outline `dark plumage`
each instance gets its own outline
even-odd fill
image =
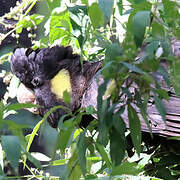
[[[50,47],[36,50],[20,48],[15,50],[12,56],[11,61],[11,67],[12,71],[20,80],[25,86],[33,91],[37,102],[41,107],[39,111],[42,116],[53,107],[59,105],[67,106],[73,111],[77,110],[81,105],[81,101],[84,93],[92,79],[95,74],[101,67],[102,62],[91,63],[86,61],[83,62],[83,69],[82,67],[79,55],[75,54],[74,55],[71,47],[55,46],[51,48]],[[57,74],[62,68],[68,71],[70,76],[71,90],[72,88],[71,97],[71,101],[70,105],[65,104],[62,98],[57,98],[56,94],[51,91],[51,81]],[[67,113],[62,109],[58,109],[52,113],[48,118],[48,121],[52,127],[57,127],[60,117]],[[64,84],[61,85],[64,86]]]
[[[26,85],[26,87],[30,88],[31,89],[33,88],[32,79],[33,81],[35,70],[35,65],[34,61],[35,57],[36,54],[34,53],[27,55],[26,54],[26,49],[22,48],[21,48],[14,50],[14,53],[11,58],[11,69],[13,73],[14,74],[18,77],[21,82]]]

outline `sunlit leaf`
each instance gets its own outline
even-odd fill
[[[67,159],[59,159],[61,160],[56,160],[51,162],[50,165],[51,166],[56,166],[63,165],[67,163]]]
[[[69,16],[69,12],[66,10],[67,11],[59,12],[55,13],[51,15],[50,20],[50,30],[49,39],[52,44],[55,40],[59,39],[63,39],[62,38],[67,36],[69,39],[70,40],[71,25]],[[68,40],[67,43],[69,43]]]
[[[127,162],[123,162],[122,164],[114,168],[113,169],[111,174],[112,176],[115,175],[127,174],[132,175],[138,175],[141,171],[142,170],[138,169],[137,164],[133,162],[134,163]]]
[[[23,18],[17,23],[17,27],[20,27],[16,29],[16,33],[21,33],[24,27],[25,28],[29,28],[27,27],[33,28],[37,25],[41,23],[43,21],[44,17],[44,16],[38,14],[34,14],[30,16],[26,16]]]
[[[62,0],[46,0],[48,4],[49,9],[51,12],[54,8],[59,7],[60,7],[61,1]]]
[[[124,14],[123,13],[123,5],[122,0],[118,0],[120,1],[118,2],[117,3],[120,15]]]
[[[89,8],[89,11],[88,11],[90,19],[91,19],[92,25],[94,29],[95,29],[104,25],[104,16],[102,12],[97,3],[93,3]]]
[[[4,108],[5,108],[3,103],[4,102],[0,101],[0,127],[1,127],[3,119],[4,112]]]

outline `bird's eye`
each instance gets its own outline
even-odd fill
[[[34,87],[35,85],[35,87],[40,85],[41,83],[40,84],[40,80],[37,76],[36,78],[34,78],[31,82]]]

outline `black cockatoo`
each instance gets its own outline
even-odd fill
[[[101,68],[102,62],[100,61],[92,63],[85,61],[81,65],[80,56],[75,53],[74,55],[71,47],[56,46],[49,48],[39,49],[35,51],[31,49],[19,48],[15,50],[11,58],[11,67],[13,74],[15,74],[24,85],[32,91],[35,96],[37,103],[42,107],[38,109],[42,116],[53,107],[59,105],[67,106],[73,111],[77,110],[81,105],[83,95],[87,89],[90,85],[93,78],[97,71]],[[51,113],[49,117],[48,116],[48,121],[52,127],[57,127],[59,120],[61,116],[66,114],[65,110],[59,109]],[[63,100],[63,94],[66,90],[71,96],[71,101],[69,106]]]

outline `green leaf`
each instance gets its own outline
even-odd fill
[[[50,29],[49,38],[51,45],[55,40],[60,39],[62,40],[63,37],[70,37],[67,39],[70,39],[71,27],[72,29],[69,16],[69,12],[66,10],[67,11],[59,12],[55,13],[51,15],[50,20]]]
[[[99,126],[98,127],[99,133],[98,137],[98,141],[105,146],[107,145],[108,141],[108,126],[107,121],[110,120],[111,120],[111,115],[113,114],[109,114],[111,113],[107,111],[109,110],[107,110],[110,104],[109,105],[109,101],[105,100],[104,102],[103,100],[101,112],[99,112],[98,113]],[[100,114],[101,113],[101,116]]]
[[[135,44],[136,42],[137,47],[140,47],[142,44],[144,37],[145,31],[147,26],[149,26],[150,22],[150,11],[138,11],[134,16],[132,20],[132,28],[134,36]]]
[[[137,164],[133,162],[134,163],[127,162],[123,162],[122,164],[114,168],[113,169],[111,175],[111,176],[118,175],[126,174],[129,175],[137,175],[143,170],[138,169],[138,168]]]
[[[101,161],[103,159],[100,157],[95,157],[97,156],[93,157],[95,156],[91,157],[87,157],[87,160],[90,161]]]
[[[85,180],[99,180],[98,176],[94,174],[89,174],[91,175],[86,175],[86,176]],[[104,176],[103,178],[99,178],[102,180],[105,180]]]
[[[3,151],[1,143],[0,146],[0,175],[3,175],[4,164],[3,161]]]
[[[27,148],[27,152],[29,152],[29,150],[34,138],[41,125],[44,121],[42,119],[39,123],[38,121],[38,124],[34,127],[33,132],[32,132],[28,142],[27,146],[26,150]]]
[[[86,172],[86,153],[87,145],[85,137],[86,130],[84,130],[83,133],[80,134],[79,139],[77,144],[77,148],[79,160],[79,163],[84,176],[85,176]]]
[[[40,161],[34,158],[29,152],[25,152],[26,155],[29,161],[34,164],[37,168],[42,169],[42,167]]]
[[[4,122],[6,123],[6,120],[8,120],[14,122],[19,125],[22,125],[22,128],[33,128],[40,119],[41,119],[40,116],[32,114],[32,113],[23,109],[21,110],[19,110],[18,113],[14,114],[11,114],[6,117]],[[7,121],[7,124],[10,124],[12,123],[10,123]]]
[[[155,95],[154,94],[155,105],[161,116],[164,122],[166,121],[166,109],[163,103],[162,104],[162,100]]]
[[[164,166],[168,166],[178,164],[180,164],[180,155],[178,154],[170,154],[172,153],[168,154],[167,156],[162,156],[159,162],[158,161],[158,165]]]
[[[106,47],[105,58],[106,63],[110,61],[115,61],[116,59],[119,60],[117,58],[122,55],[122,50],[119,44],[117,43],[113,43],[111,44]]]
[[[141,114],[150,132],[150,133],[152,137],[152,129],[150,125],[149,121],[147,117],[148,116],[147,112],[147,108],[146,103],[144,98],[144,104],[142,101],[141,96],[139,90],[138,92],[136,88],[135,90],[135,96],[137,103],[136,102],[137,106],[138,107],[139,107]]]
[[[170,78],[168,71],[162,66],[161,65],[158,69],[158,72],[162,75],[164,80],[166,83],[169,89],[171,85]]]
[[[125,155],[126,145],[126,140],[125,136],[126,126],[123,120],[120,115],[122,114],[124,110],[121,110],[125,108],[120,108],[120,110],[113,115],[113,127],[110,131],[110,153],[112,161],[115,166],[119,165],[122,161]]]
[[[116,72],[120,70],[119,64],[116,63],[119,62],[120,56],[122,56],[122,49],[118,43],[113,43],[106,46],[105,56],[105,59],[103,63],[103,68],[104,66],[103,72],[103,76],[105,79],[114,78],[113,75],[114,73],[116,76]],[[109,64],[110,63],[112,64]]]
[[[169,95],[167,91],[163,89],[154,89],[152,90],[156,93],[162,98],[166,100],[169,100]]]
[[[71,96],[69,92],[68,93],[66,89],[63,93],[63,99],[65,103],[70,104],[71,100]]]
[[[145,47],[145,57],[143,61],[143,64],[142,65],[144,70],[148,72],[154,71],[152,72],[154,72],[158,70],[159,65],[159,61],[157,60],[155,55],[159,46],[160,42],[157,40],[155,40],[151,42]]]
[[[82,173],[81,168],[79,164],[79,162],[78,155],[76,151],[73,152],[75,153],[73,153],[71,158],[70,159],[68,163],[68,168],[70,172],[69,172],[68,176],[68,180],[79,180],[81,176]]]
[[[147,1],[145,0],[133,0],[135,4],[138,4],[144,1]]]
[[[104,148],[101,144],[95,142],[96,149],[97,149],[101,156],[103,161],[105,161],[108,168],[111,168],[111,162],[109,158],[107,153],[106,152]]]
[[[104,25],[104,17],[102,12],[97,3],[94,3],[90,6],[88,11],[91,22],[94,29],[96,29]]]
[[[128,105],[128,115],[130,132],[132,133],[130,133],[132,140],[132,141],[136,150],[139,155],[141,151],[141,142],[142,138],[141,129],[141,125],[140,120],[135,109],[129,104]]]
[[[118,7],[120,15],[122,16],[123,14],[123,8],[124,10],[122,0],[119,0],[119,2],[117,2]]]
[[[32,107],[37,108],[40,106],[38,105],[37,105],[30,103],[17,103],[15,104],[11,104],[5,107],[7,108],[4,108],[8,111],[13,110],[18,111],[16,110],[20,110],[26,108],[34,108]]]
[[[74,130],[74,127],[69,127],[65,130],[61,129],[58,135],[57,142],[56,141],[56,146],[55,150],[59,149],[61,150],[61,154],[64,154],[65,153],[65,149],[68,147],[70,139],[72,138],[72,134]]]
[[[101,9],[104,14],[104,19],[105,17],[104,21],[105,19],[105,24],[109,23],[111,15],[113,11],[114,0],[107,0],[109,1],[105,0],[98,0],[98,5],[100,9]]]
[[[103,98],[106,88],[108,81],[105,81],[101,86],[100,85],[98,89],[97,106],[97,111],[98,121],[99,119],[98,124],[98,131],[99,129],[98,141],[102,144],[106,145],[108,143],[108,139],[107,134],[108,136],[108,130],[106,124],[105,116],[107,115],[107,109],[108,107],[107,100],[104,101]]]
[[[81,34],[83,34],[81,25],[77,24],[77,22],[71,18],[70,19],[72,26],[73,30],[72,33],[77,39],[80,47],[82,47],[84,43],[85,37]]]
[[[145,50],[148,55],[152,57],[153,57],[157,50],[160,43],[160,41],[159,40],[155,40],[151,42],[146,46]]]
[[[173,84],[174,89],[176,94],[179,95],[180,95],[180,61],[178,60],[173,59],[173,62],[171,72],[171,77]]]
[[[10,135],[6,135],[8,136],[3,136],[1,137],[2,141],[2,145],[3,149],[6,153],[6,156],[7,158],[10,162],[11,166],[15,169],[19,168],[18,167],[19,160],[21,151],[21,147],[20,142],[18,138],[18,137]]]
[[[176,136],[178,137],[171,137],[167,139],[174,140],[179,140],[180,142],[180,136]]]
[[[0,128],[2,125],[4,113],[4,108],[5,108],[3,103],[4,102],[0,101]]]
[[[160,24],[155,21],[154,20],[151,26],[152,26],[152,35],[155,37],[160,38],[164,37],[165,33],[164,31],[164,27]]]
[[[60,7],[61,1],[62,0],[46,0],[48,4],[49,9],[51,12],[54,8],[59,7]]]
[[[65,107],[60,105],[58,106],[54,106],[54,107],[49,110],[51,111],[46,112],[46,113],[41,121],[39,121],[35,127],[34,127],[28,142],[27,146],[26,150],[27,148],[27,152],[29,152],[30,147],[34,138],[38,131],[42,123],[44,123],[44,122],[52,112],[60,108],[64,108]]]
[[[110,153],[113,165],[116,166],[120,164],[121,164],[122,161],[125,155],[126,145],[125,133],[123,136],[121,131],[121,134],[117,129],[113,127],[110,132]],[[122,128],[121,126],[120,128]]]
[[[168,168],[164,167],[159,167],[161,168],[157,168],[156,172],[158,176],[164,179],[171,180],[176,180],[178,179],[174,176],[173,176],[171,172]]]
[[[90,20],[88,15],[88,11],[86,6],[78,5],[72,7],[68,7],[68,9],[70,13],[70,19],[73,31],[71,31],[71,32],[75,38],[76,37],[78,41],[80,47],[82,48],[86,40],[86,36],[89,36],[89,33],[87,34],[89,24]]]
[[[134,38],[131,26],[131,19],[129,18],[127,25],[127,29],[124,41],[123,42],[123,46],[122,44],[123,49],[123,53],[127,60],[128,59],[135,59],[135,58],[137,55],[137,49],[136,45],[134,41]],[[132,43],[129,43],[130,42]]]
[[[44,19],[44,16],[43,16],[39,14],[34,14],[30,16],[31,22],[32,20],[34,24],[35,23],[37,25],[41,23]]]
[[[75,5],[77,6],[68,7],[68,10],[73,14],[77,16],[80,16],[81,13],[81,16],[83,11],[83,15],[88,15],[88,11],[87,6],[83,5]]]
[[[24,144],[25,146],[25,140],[23,132],[23,128],[24,129],[28,127],[20,124],[18,124],[13,121],[5,120],[5,123],[7,123],[9,131],[10,129],[14,135],[18,137],[21,142],[21,144]]]
[[[145,74],[146,73],[137,67],[135,65],[124,62],[121,62],[121,64],[122,64],[128,68],[130,70],[137,73],[141,74]]]
[[[84,5],[85,3],[87,7],[88,5],[88,0],[81,0],[81,1]]]
[[[67,159],[59,159],[61,160],[56,160],[51,162],[50,165],[50,166],[54,166],[65,165],[67,163]]]
[[[164,9],[164,15],[165,15],[164,17],[166,20],[168,24],[168,26],[174,28],[176,32],[176,22],[178,22],[180,14],[179,13],[179,7],[177,3],[178,2],[167,0],[162,0],[163,5]]]
[[[20,34],[22,32],[23,28],[29,28],[27,27],[34,28],[34,26],[38,25],[39,24],[43,21],[44,17],[44,16],[38,14],[34,14],[30,16],[26,15],[28,16],[26,16],[18,22],[16,26],[19,27],[15,30],[17,31],[15,32]]]
[[[0,164],[0,180],[1,180],[1,176],[5,175],[4,174],[2,166]],[[3,157],[3,156],[2,155],[2,157]],[[2,178],[2,180],[3,180],[3,179]]]

